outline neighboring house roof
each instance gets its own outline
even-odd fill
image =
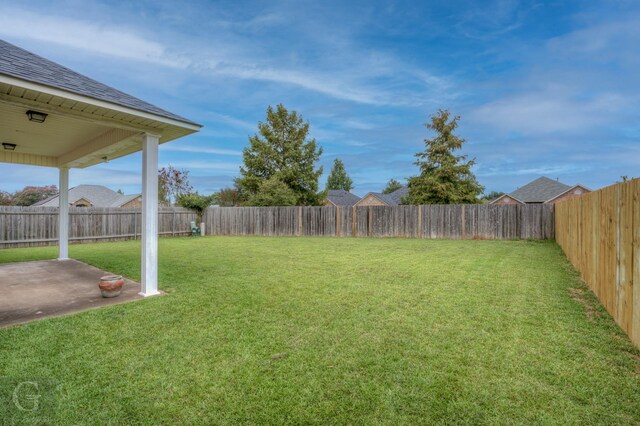
[[[340,190],[328,190],[327,201],[328,201],[335,206],[352,206],[356,204],[360,199],[358,196],[348,191],[340,189]]]
[[[93,207],[119,207],[141,195],[139,194],[123,195],[106,187],[99,185],[80,185],[69,189],[69,204],[72,204],[79,200],[84,199],[90,202]],[[59,207],[58,194],[37,203],[33,206],[54,207]]]
[[[402,203],[402,199],[407,195],[408,195],[409,189],[407,186],[404,186],[391,193],[387,194],[381,194],[386,201],[388,205],[399,205]]]
[[[541,177],[508,194],[510,196],[525,203],[543,203],[558,196],[572,188],[571,186],[546,177]]]
[[[409,190],[407,186],[404,186],[393,192],[388,194],[373,192],[367,193],[363,199],[370,195],[371,195],[379,199],[380,201],[389,206],[396,206],[401,204],[404,197],[408,194]]]
[[[490,204],[494,204],[499,202],[498,201],[506,197],[510,198],[514,200],[523,204],[525,203],[512,195],[508,194],[504,194],[499,197],[491,201]]]
[[[20,48],[0,39],[0,73],[24,80],[71,92],[80,95],[168,118],[195,125],[196,123],[108,86],[78,73],[70,69]]]
[[[550,202],[564,195],[569,192],[574,191],[577,193],[591,192],[592,191],[588,188],[582,185],[578,184],[579,185],[575,185],[572,187],[548,200],[546,202]],[[579,190],[580,191],[575,191],[575,190]]]
[[[121,207],[126,204],[136,199],[136,198],[141,197],[141,194],[132,194],[128,195],[121,195],[121,197],[113,203],[112,203],[111,207]]]

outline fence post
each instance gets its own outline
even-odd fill
[[[420,205],[417,206],[418,210],[418,216],[417,237],[418,239],[422,239],[422,206]]]
[[[371,228],[372,216],[372,212],[371,207],[373,206],[368,206],[367,217],[367,236],[370,237],[371,235]]]
[[[302,206],[299,206],[298,209],[298,235],[299,237],[302,236]]]
[[[465,210],[465,206],[464,203],[461,207],[461,239],[466,239],[466,227]]]
[[[341,236],[341,232],[340,225],[341,225],[340,220],[340,207],[336,206],[336,236],[339,237]]]
[[[134,209],[134,240],[137,240],[137,213]]]
[[[356,206],[353,206],[352,209],[352,235],[354,238],[357,237],[357,218],[356,214],[357,210]]]
[[[176,212],[174,207],[172,217],[172,236],[175,236],[175,224]]]

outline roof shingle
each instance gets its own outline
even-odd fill
[[[555,180],[545,177],[541,177],[510,193],[509,195],[525,203],[543,203],[557,196],[571,188],[570,186]]]
[[[337,206],[352,206],[360,200],[358,196],[348,191],[344,190],[329,190],[328,192],[327,199]]]
[[[138,197],[140,194],[123,195],[119,193],[101,185],[80,185],[69,189],[68,196],[69,204],[72,204],[81,199],[85,199],[91,203],[93,207],[120,207],[124,204]],[[39,202],[35,204],[36,206],[51,207],[59,207],[58,195],[55,195]]]
[[[76,72],[72,70],[0,39],[0,73],[31,82],[40,84],[74,93],[80,95],[164,117],[190,124],[199,125],[194,122],[113,88]]]

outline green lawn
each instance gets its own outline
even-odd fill
[[[160,286],[168,295],[64,317],[49,319],[0,331],[0,376],[15,378],[45,377],[58,380],[56,421],[71,424],[238,424],[290,424],[528,423],[619,424],[640,423],[640,354],[583,286],[558,247],[552,242],[461,241],[385,239],[210,237],[160,240]],[[139,276],[139,241],[71,246],[72,257],[137,280]],[[51,258],[56,254],[53,248],[0,250],[0,262]]]

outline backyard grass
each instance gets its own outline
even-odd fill
[[[0,330],[0,376],[11,378],[50,378],[58,380],[56,422],[63,424],[406,424],[410,423],[501,424],[525,423],[620,424],[640,423],[640,354],[581,283],[555,243],[522,241],[435,241],[400,239],[212,237],[160,239],[160,286],[168,295]],[[71,246],[71,257],[139,280],[139,241]],[[53,258],[53,248],[0,250],[0,262]]]

